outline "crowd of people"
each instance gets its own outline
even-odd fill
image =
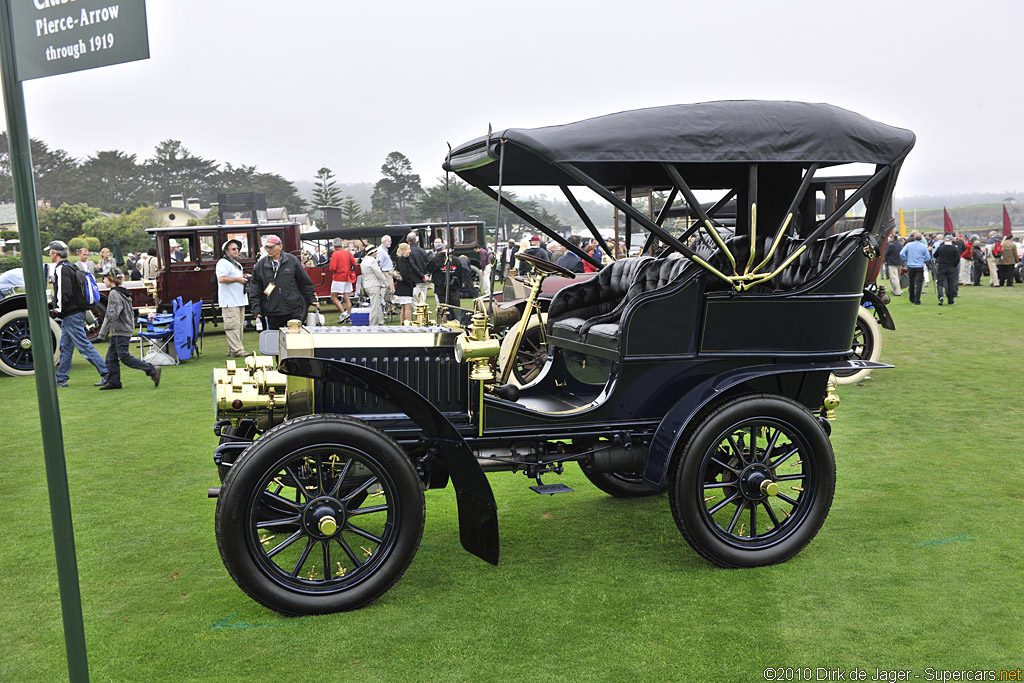
[[[960,286],[981,286],[982,277],[987,274],[990,287],[1012,287],[1015,279],[1014,271],[1023,256],[1020,239],[1008,234],[1001,237],[991,230],[984,242],[979,234],[968,235],[948,233],[944,234],[923,234],[915,229],[906,239],[894,233],[890,237],[884,253],[884,263],[893,296],[902,296],[901,274],[905,271],[908,279],[908,295],[912,304],[921,305],[922,292],[931,280],[935,281],[938,305],[956,305]]]

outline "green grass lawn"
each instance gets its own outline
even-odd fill
[[[667,498],[616,500],[592,487],[573,464],[561,480],[577,492],[552,497],[535,495],[523,474],[491,474],[499,509],[502,562],[493,568],[460,549],[453,490],[427,491],[427,522],[420,551],[402,580],[378,601],[355,613],[287,619],[252,602],[235,586],[221,563],[214,536],[214,504],[205,490],[217,484],[209,371],[224,362],[226,343],[219,329],[209,333],[200,359],[165,369],[159,389],[140,372],[123,369],[123,391],[97,392],[95,371],[76,353],[69,387],[59,393],[75,529],[90,671],[96,681],[265,680],[620,680],[759,681],[766,666],[903,669],[924,677],[926,669],[1018,669],[1024,660],[1024,562],[1024,403],[1021,398],[1024,289],[965,288],[956,307],[938,307],[930,291],[921,307],[897,297],[891,307],[898,329],[884,332],[882,359],[897,366],[838,392],[842,400],[832,438],[839,465],[833,510],[820,533],[802,553],[784,565],[752,570],[722,570],[709,565],[685,544],[671,517]],[[49,681],[67,679],[55,562],[33,379],[0,377],[3,468],[0,487],[3,533],[0,555],[0,679]],[[245,346],[256,348],[256,333],[248,332]]]

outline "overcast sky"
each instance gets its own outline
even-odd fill
[[[375,182],[386,154],[397,150],[407,155],[426,185],[435,183],[449,141],[453,146],[494,129],[559,124],[616,111],[667,104],[724,99],[784,99],[831,103],[915,132],[918,140],[903,169],[897,195],[1021,190],[1024,144],[1020,35],[1024,18],[1021,0],[930,1],[876,0],[773,0],[582,2],[519,0],[511,2],[393,0],[379,3],[294,0],[147,0],[151,59],[25,82],[30,134],[79,157],[114,148],[149,158],[159,140],[178,138],[195,154],[222,162],[251,164],[294,180],[311,179],[320,166],[329,166],[341,182]]]

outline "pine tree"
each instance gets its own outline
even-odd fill
[[[313,193],[314,203],[315,207],[336,207],[341,203],[342,199],[341,194],[336,185],[333,172],[328,167],[322,167],[317,172],[315,178],[315,184]]]

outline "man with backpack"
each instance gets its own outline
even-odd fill
[[[88,299],[89,294],[86,273],[78,269],[68,261],[68,246],[63,242],[55,239],[48,247],[51,260],[55,265],[53,272],[53,298],[55,315],[61,326],[60,357],[56,371],[57,387],[67,387],[73,352],[76,347],[83,357],[95,366],[100,375],[100,381],[93,386],[105,386],[108,373],[103,359],[88,340],[85,331],[85,314],[90,306]]]

